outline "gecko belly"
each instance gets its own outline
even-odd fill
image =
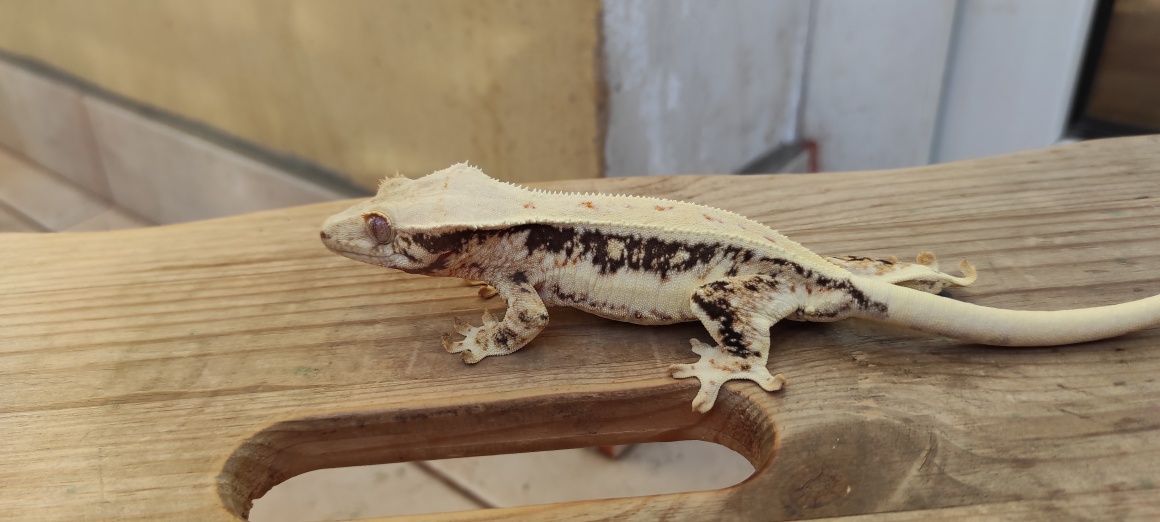
[[[699,283],[694,274],[678,274],[662,279],[659,275],[640,271],[621,271],[617,273],[592,276],[593,272],[585,270],[568,270],[560,273],[541,289],[540,295],[548,306],[566,306],[609,319],[645,325],[664,325],[697,320],[691,309],[691,297]]]

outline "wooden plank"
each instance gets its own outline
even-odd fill
[[[945,521],[1007,520],[1030,521],[1091,520],[1160,520],[1160,502],[1154,489],[1142,490],[1112,490],[1087,494],[1063,495],[1049,499],[1016,501],[911,511],[831,518],[826,520],[837,522],[900,522],[936,520]]]
[[[527,519],[790,519],[957,508],[986,516],[986,506],[1019,505],[1065,510],[1079,498],[1107,499],[1084,505],[1099,518],[1117,517],[1117,491],[1134,500],[1132,514],[1157,510],[1155,470],[1160,468],[1160,329],[1073,347],[1025,350],[968,346],[866,322],[776,325],[771,366],[791,379],[786,392],[770,395],[747,383],[729,384],[712,413],[702,417],[688,411],[697,383],[667,378],[669,363],[694,361],[687,338],[707,338],[698,325],[644,328],[557,309],[544,335],[518,354],[467,367],[438,346],[454,315],[472,319],[489,303],[458,281],[424,278],[377,269],[332,255],[317,242],[317,224],[346,203],[336,202],[182,225],[96,233],[0,236],[0,485],[0,519],[233,519],[275,482],[312,469],[433,458],[689,438],[717,441],[743,453],[758,470],[753,478],[728,490],[455,514],[448,519],[484,519],[517,514]],[[616,179],[554,183],[550,187],[661,195],[723,206],[771,224],[822,253],[910,255],[928,247],[947,260],[970,257],[980,268],[980,281],[952,297],[987,305],[1036,310],[1101,305],[1160,293],[1160,136],[1083,143],[991,159],[895,171],[794,176],[722,176]]]

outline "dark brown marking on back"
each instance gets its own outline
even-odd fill
[[[536,224],[526,224],[498,230],[465,230],[440,234],[430,233],[415,233],[411,237],[415,244],[433,254],[439,255],[444,253],[463,254],[476,245],[480,245],[502,236],[518,236],[526,233],[525,246],[529,257],[545,253],[561,255],[565,264],[575,264],[582,260],[590,261],[601,275],[615,274],[622,270],[631,270],[656,274],[664,280],[674,273],[688,272],[698,267],[724,262],[730,276],[738,275],[747,266],[756,260],[762,263],[789,263],[785,260],[763,257],[746,247],[722,242],[687,242],[634,234],[618,234],[577,227]]]
[[[638,235],[614,234],[591,230],[541,225],[514,227],[529,230],[526,246],[529,256],[539,251],[563,254],[567,259],[576,256],[589,258],[601,275],[613,274],[625,269],[655,273],[663,279],[668,277],[671,272],[684,272],[717,259],[745,262],[754,258],[754,253],[745,248],[734,245],[718,243],[687,243],[679,241],[668,241],[653,237],[642,237]],[[609,249],[612,244],[618,245],[614,250]]]
[[[416,233],[411,236],[415,243],[429,252],[435,254],[446,252],[465,252],[465,247],[472,239],[480,239],[495,235],[499,231],[483,231],[463,230],[454,232],[440,234],[432,233]]]

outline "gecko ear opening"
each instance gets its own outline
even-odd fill
[[[377,213],[368,213],[363,216],[368,234],[379,244],[389,243],[393,238],[394,233],[389,221],[385,216]]]

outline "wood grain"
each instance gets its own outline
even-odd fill
[[[520,519],[785,519],[878,514],[887,519],[954,517],[1148,518],[1160,511],[1160,346],[1160,328],[1086,345],[1046,349],[981,348],[867,322],[776,325],[771,366],[791,379],[784,393],[769,395],[746,382],[729,384],[711,415],[697,416],[688,411],[697,383],[667,378],[668,364],[695,360],[686,339],[706,336],[697,325],[646,327],[611,322],[569,310],[554,310],[548,330],[520,353],[467,367],[441,349],[438,340],[456,315],[476,321],[481,308],[498,306],[457,281],[419,277],[378,269],[331,255],[317,241],[317,227],[341,202],[175,226],[85,234],[0,234],[0,519],[232,519],[245,514],[250,501],[286,477],[323,467],[697,437],[722,443],[747,456],[758,471],[748,481],[726,490],[449,514],[447,520]],[[1028,309],[1055,309],[1108,304],[1160,293],[1160,136],[1090,142],[984,160],[897,171],[790,176],[632,178],[554,183],[552,187],[661,195],[704,202],[748,214],[827,254],[911,255],[929,247],[949,262],[966,256],[979,266],[980,281],[952,297],[986,305]]]

